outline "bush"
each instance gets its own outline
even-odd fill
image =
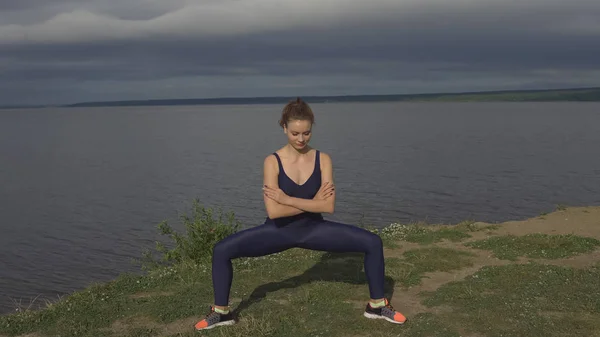
[[[181,215],[180,218],[184,225],[186,231],[185,235],[180,234],[175,231],[164,221],[157,226],[161,234],[169,237],[173,241],[174,245],[170,250],[164,243],[156,242],[156,249],[158,253],[162,254],[161,260],[157,261],[153,258],[152,252],[148,250],[143,253],[144,260],[142,263],[144,269],[152,269],[167,264],[171,264],[185,262],[192,262],[196,263],[205,262],[211,258],[214,245],[221,240],[226,237],[237,232],[240,227],[240,222],[236,220],[233,211],[225,214],[219,209],[218,218],[214,218],[212,209],[201,206],[198,200],[194,199],[191,219],[188,215]],[[224,215],[227,217],[227,222],[224,222]]]

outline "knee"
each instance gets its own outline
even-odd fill
[[[367,250],[370,251],[375,251],[382,250],[383,248],[383,242],[380,236],[374,233],[370,232],[368,232],[368,234],[365,239],[366,243]]]
[[[221,240],[214,245],[213,250],[213,259],[218,258],[223,258],[227,259],[230,258],[231,253],[231,249],[229,249],[228,245],[226,241],[227,240]]]

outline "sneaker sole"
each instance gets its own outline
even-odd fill
[[[368,312],[364,312],[364,317],[371,319],[384,319],[388,321],[389,322],[396,324],[402,324],[405,322],[401,322],[395,321],[387,317],[379,315],[367,313]]]
[[[207,330],[220,326],[225,326],[234,325],[236,321],[232,320],[228,320],[230,321],[227,321],[216,323],[205,328],[199,329],[195,329],[198,331],[202,331]]]

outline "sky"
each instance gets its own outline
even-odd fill
[[[600,0],[242,0],[19,0],[0,2],[0,105],[25,104],[64,104],[91,101],[142,99],[278,96],[424,93],[600,86]]]

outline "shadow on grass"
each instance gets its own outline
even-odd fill
[[[364,253],[325,253],[317,263],[300,275],[276,282],[272,282],[259,286],[250,294],[248,298],[243,300],[234,310],[236,316],[252,305],[261,301],[265,298],[268,293],[284,289],[296,288],[315,281],[341,282],[356,285],[369,285],[366,276],[363,270],[364,257]],[[395,281],[387,275],[384,280],[384,289],[385,297],[391,301],[393,296]],[[369,299],[365,299],[365,306],[367,301]]]

